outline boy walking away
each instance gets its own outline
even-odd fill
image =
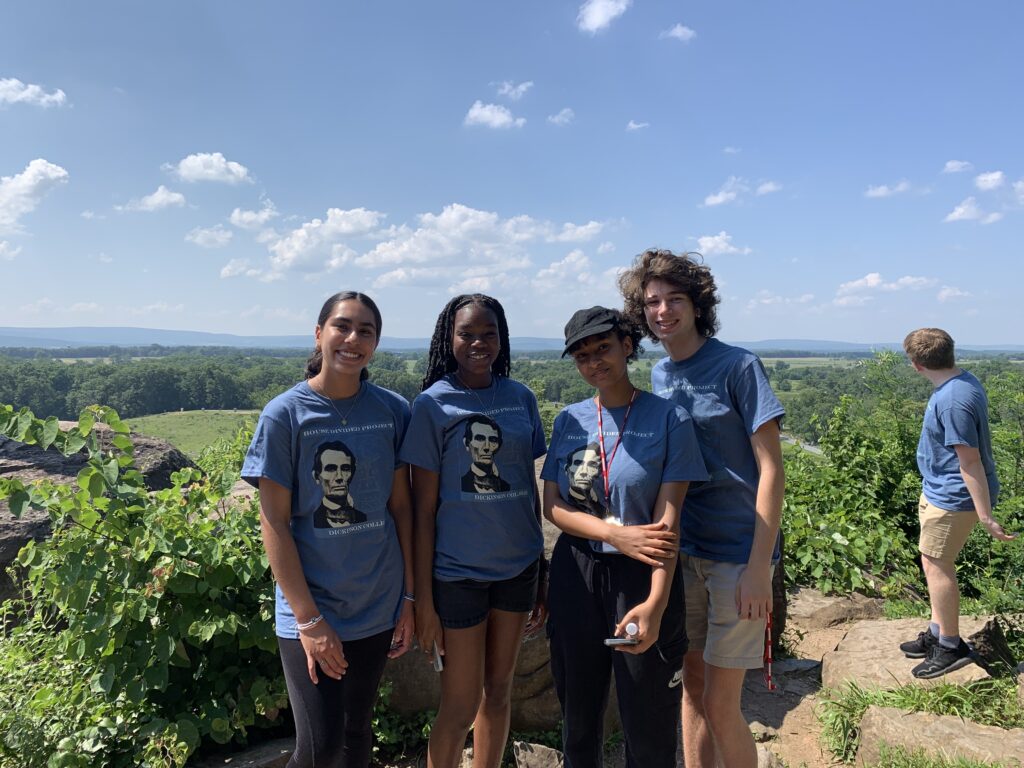
[[[779,556],[778,540],[784,485],[779,423],[784,411],[771,389],[762,364],[753,354],[713,338],[718,329],[716,309],[719,299],[710,269],[687,255],[649,249],[619,278],[627,313],[648,327],[649,336],[662,344],[669,355],[652,369],[652,391],[690,411],[710,480],[689,486],[681,516],[679,569],[683,575],[689,648],[684,657],[682,719],[685,764],[690,768],[756,768],[756,745],[741,711],[741,694],[746,670],[762,667],[767,618],[772,606],[772,569]]]
[[[931,605],[931,625],[915,639],[899,645],[908,658],[925,658],[912,670],[915,677],[927,679],[938,677],[969,664],[971,649],[959,636],[959,591],[954,563],[975,524],[979,522],[996,540],[1009,541],[1017,537],[1006,533],[992,515],[999,488],[992,452],[986,393],[977,378],[955,365],[953,338],[939,328],[923,328],[909,333],[902,344],[914,368],[935,387],[926,407],[916,460],[924,482],[919,505],[920,532],[919,547]]]

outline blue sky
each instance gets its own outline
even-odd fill
[[[336,290],[362,289],[379,299],[388,336],[428,336],[440,307],[456,292],[481,290],[504,301],[513,335],[557,336],[575,308],[618,301],[614,273],[647,246],[701,251],[720,282],[723,339],[813,338],[865,342],[898,340],[913,327],[941,324],[961,343],[1020,343],[1024,228],[1023,5],[1014,0],[974,3],[921,1],[657,2],[623,0],[482,2],[98,2],[89,3],[7,3],[0,23],[0,326],[126,325],[250,334],[311,333],[321,301]]]

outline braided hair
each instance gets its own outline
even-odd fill
[[[493,313],[497,321],[500,345],[500,350],[491,367],[491,375],[508,377],[510,373],[511,358],[508,325],[502,305],[496,299],[483,294],[477,293],[459,295],[450,300],[439,314],[431,340],[428,357],[426,373],[422,381],[421,390],[425,390],[446,375],[457,370],[458,366],[453,353],[454,320],[456,312],[467,306],[474,305],[487,309]]]

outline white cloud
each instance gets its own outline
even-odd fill
[[[36,208],[45,194],[58,185],[66,183],[68,179],[68,172],[63,168],[40,158],[31,161],[20,174],[0,177],[0,234],[7,232],[20,232],[19,219]]]
[[[80,217],[87,220],[92,220],[98,218],[94,211],[86,209],[88,210],[84,210],[80,213]]]
[[[245,183],[253,183],[246,167],[234,161],[228,161],[221,152],[214,153],[197,153],[189,155],[181,160],[176,166],[165,164],[163,168],[174,173],[180,180],[188,182],[211,181],[232,184]]]
[[[1013,189],[1016,195],[1018,204],[1024,206],[1024,178],[1013,183]]]
[[[950,160],[945,163],[942,173],[947,174],[964,172],[972,170],[973,166],[970,162],[957,160]]]
[[[203,228],[197,227],[192,230],[185,236],[185,240],[201,247],[211,249],[224,247],[229,244],[233,236],[231,231],[220,225],[208,228]]]
[[[67,307],[67,312],[71,314],[89,314],[98,312],[102,310],[102,306],[94,302],[76,302]]]
[[[752,253],[749,247],[740,248],[732,244],[732,236],[723,230],[716,235],[703,236],[698,238],[697,251],[706,256],[713,255],[746,255]]]
[[[975,178],[975,184],[978,189],[982,191],[990,191],[998,188],[1003,185],[1005,178],[1003,171],[995,171],[978,174]]]
[[[631,119],[627,124],[626,129],[628,131],[635,131],[647,128],[651,125],[647,122],[638,122]]]
[[[942,286],[936,297],[938,301],[943,303],[960,299],[971,297],[971,293],[952,286]]]
[[[240,276],[259,277],[261,274],[261,270],[253,268],[248,259],[232,259],[220,270],[220,278],[230,278]]]
[[[977,203],[976,199],[970,195],[954,208],[944,219],[945,222],[968,221],[979,221],[984,225],[995,223],[1003,218],[1003,214],[999,212],[986,213]]]
[[[564,126],[569,124],[575,119],[575,113],[571,108],[567,107],[561,110],[556,114],[547,117],[548,122],[558,126]]]
[[[601,255],[607,254],[615,251],[615,246],[612,242],[606,241],[600,244],[597,249],[597,253]]]
[[[878,291],[885,292],[894,292],[906,290],[917,291],[934,286],[937,282],[936,278],[907,275],[890,282],[885,281],[881,274],[873,271],[858,279],[840,284],[836,292],[836,297],[832,303],[838,306],[860,306],[871,300],[870,293]]]
[[[470,108],[464,119],[464,126],[482,126],[494,129],[506,129],[523,127],[527,119],[520,117],[515,117],[512,112],[502,105],[490,104],[485,104],[478,99]]]
[[[270,241],[268,247],[271,252],[272,271],[276,273],[292,269],[310,272],[315,272],[330,268],[339,255],[332,248],[345,238],[363,236],[377,228],[385,217],[384,213],[363,208],[347,210],[332,208],[327,211],[326,220],[315,218],[283,236]]]
[[[184,195],[170,190],[161,184],[155,192],[139,199],[134,199],[122,206],[114,206],[117,211],[137,211],[152,212],[171,207],[183,207],[186,202]]]
[[[62,90],[58,89],[48,94],[40,85],[25,83],[15,78],[0,78],[0,105],[7,104],[29,104],[46,108],[63,105],[66,101],[66,95]]]
[[[742,151],[741,148],[733,146],[725,146],[722,151],[726,154],[738,154]]]
[[[235,208],[230,215],[229,220],[231,224],[241,229],[254,230],[262,228],[271,219],[279,215],[272,201],[265,200],[260,211],[244,210],[240,208]]]
[[[7,241],[0,241],[0,260],[9,261],[13,260],[21,251],[21,247],[14,247]]]
[[[546,239],[550,242],[583,242],[588,241],[600,234],[605,225],[601,223],[593,220],[583,225],[577,225],[570,223],[563,224],[561,230],[555,234],[549,235]]]
[[[868,198],[884,198],[909,191],[911,186],[907,180],[902,180],[893,186],[883,185],[869,186],[863,195]]]
[[[613,21],[624,13],[630,6],[633,0],[587,0],[580,6],[577,17],[577,26],[582,31],[594,34],[608,27]]]
[[[769,180],[759,184],[755,191],[755,195],[760,196],[777,192],[782,190],[782,185],[777,182]]]
[[[776,306],[804,305],[811,303],[814,299],[814,294],[808,293],[793,297],[785,297],[767,290],[760,290],[755,295],[747,304],[747,311],[761,307]]]
[[[114,260],[113,258],[104,252],[100,252],[96,257],[99,262],[106,264],[112,263]]]
[[[531,282],[533,289],[543,293],[559,293],[571,290],[573,286],[586,285],[592,285],[594,280],[589,259],[582,250],[575,249],[560,260],[553,262],[538,272]]]
[[[512,81],[505,81],[499,84],[497,91],[498,95],[506,97],[513,101],[519,101],[534,85],[533,81],[527,81],[517,84]]]
[[[662,31],[659,35],[659,39],[674,39],[686,43],[695,38],[697,34],[694,30],[679,23],[669,29]]]
[[[704,202],[705,206],[711,207],[736,201],[740,194],[744,193],[749,191],[749,185],[741,178],[734,176],[730,176],[718,191],[705,197]]]

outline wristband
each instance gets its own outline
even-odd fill
[[[415,603],[415,596],[411,593],[405,591],[402,595],[402,599],[411,602]]]
[[[298,631],[305,631],[311,629],[324,620],[323,614],[319,614],[307,622],[296,624]]]

